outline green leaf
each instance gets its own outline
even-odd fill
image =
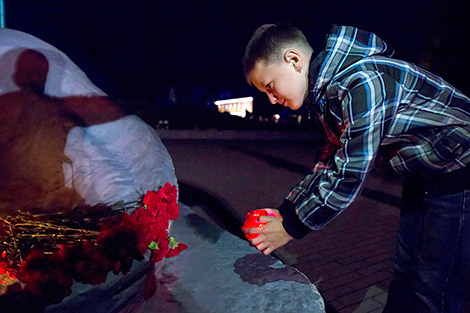
[[[153,241],[152,241],[149,246],[149,249],[156,250],[160,249],[159,248],[157,242]]]
[[[179,243],[178,243],[174,237],[169,237],[170,241],[170,245],[171,249],[172,249],[178,246]]]

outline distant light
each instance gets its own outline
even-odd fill
[[[238,102],[245,103],[252,103],[253,99],[253,97],[245,97],[241,98],[236,98],[232,99],[218,100],[214,102],[216,104],[214,105],[218,105],[229,104]]]
[[[273,115],[274,119],[279,120],[280,119],[280,115],[279,114],[275,114]]]
[[[229,114],[238,116],[245,117],[247,111],[251,113],[253,112],[253,97],[242,97],[244,98],[239,98],[220,100],[215,101],[214,104],[218,106],[218,111],[222,113],[227,111]]]

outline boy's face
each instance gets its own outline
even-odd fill
[[[308,94],[307,82],[307,76],[302,63],[294,60],[285,59],[281,61],[269,64],[262,62],[258,62],[252,71],[249,73],[248,77],[254,86],[262,92],[266,93],[269,99],[272,104],[278,103],[293,110],[299,109],[302,105]]]

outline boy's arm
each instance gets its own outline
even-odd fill
[[[369,71],[367,72],[359,72],[349,78],[347,85],[342,86],[347,92],[342,102],[343,116],[343,121],[346,128],[340,138],[343,144],[333,157],[334,165],[329,167],[316,166],[312,174],[307,175],[298,185],[293,188],[279,209],[284,220],[283,225],[286,231],[294,238],[301,238],[312,230],[320,229],[345,209],[359,194],[376,156],[381,142],[387,131],[395,111],[394,91],[398,90],[396,82],[389,77],[377,72]]]

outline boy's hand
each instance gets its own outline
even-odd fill
[[[266,255],[270,254],[273,251],[282,246],[286,244],[293,239],[285,230],[282,224],[282,219],[277,217],[269,216],[260,216],[258,219],[259,222],[263,222],[268,223],[260,228],[248,228],[244,229],[244,233],[256,233],[260,235],[255,238],[248,241]],[[279,213],[276,209],[275,211]]]

